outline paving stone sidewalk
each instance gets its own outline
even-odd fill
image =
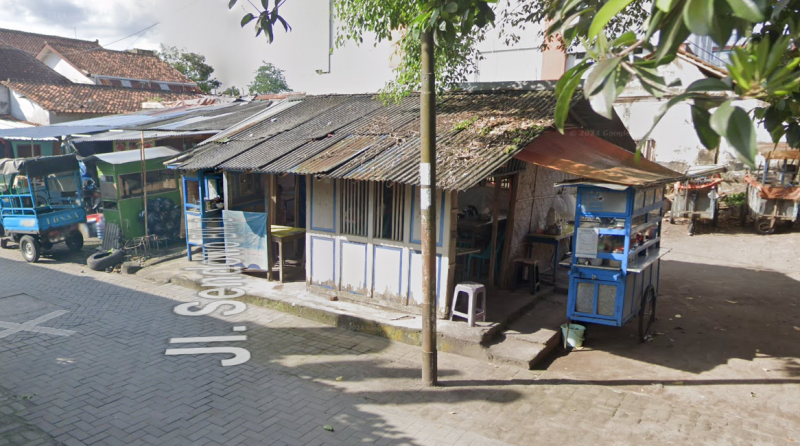
[[[70,262],[66,253],[32,266],[20,260],[18,251],[0,251],[0,322],[21,324],[59,313],[37,325],[46,331],[19,331],[0,339],[0,385],[6,398],[0,404],[15,411],[0,420],[0,432],[19,423],[20,436],[36,444],[93,445],[389,445],[501,445],[564,444],[577,441],[588,444],[778,444],[800,436],[794,418],[780,416],[753,420],[753,408],[721,407],[711,411],[706,403],[679,404],[663,395],[626,386],[613,386],[556,378],[556,371],[543,373],[499,366],[449,354],[439,354],[442,387],[430,390],[419,386],[420,353],[416,347],[328,326],[253,305],[237,316],[179,316],[172,311],[176,305],[196,300],[195,291],[171,285],[155,285],[133,277],[93,272]],[[249,362],[238,366],[222,367],[219,361],[229,356],[212,354],[165,356],[166,348],[241,346],[253,353]],[[247,342],[170,344],[170,338],[241,335],[247,334]],[[24,445],[15,434],[0,434],[0,439]],[[19,404],[12,395],[32,395]],[[245,325],[248,331],[234,332],[232,327]]]

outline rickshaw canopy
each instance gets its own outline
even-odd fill
[[[75,171],[80,169],[79,162],[74,154],[42,157],[30,158],[0,159],[0,174],[5,175],[21,174],[31,176],[42,176],[47,174],[60,172]]]

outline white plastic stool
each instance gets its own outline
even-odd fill
[[[470,327],[473,327],[476,318],[480,317],[484,323],[486,319],[486,292],[485,288],[482,284],[474,282],[465,282],[456,285],[453,298],[450,319],[452,321],[454,316],[458,316],[466,318]],[[457,312],[456,307],[461,293],[467,294],[468,302],[468,313]],[[476,313],[476,300],[481,299],[481,311]]]

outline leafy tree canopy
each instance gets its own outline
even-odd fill
[[[557,86],[558,103],[556,117],[557,126],[562,130],[567,116],[567,106],[583,75],[588,74],[582,91],[597,112],[609,116],[612,104],[625,86],[634,81],[638,82],[653,96],[668,99],[654,119],[654,127],[670,108],[680,103],[690,103],[695,130],[706,149],[715,150],[723,137],[736,150],[742,159],[752,166],[757,152],[755,121],[762,122],[776,144],[784,135],[791,147],[800,147],[800,56],[797,49],[800,36],[800,0],[771,1],[763,0],[655,0],[650,4],[647,18],[639,25],[613,39],[608,37],[611,21],[635,3],[630,0],[612,0],[601,2],[581,0],[554,0],[545,14],[551,22],[548,35],[562,34],[567,41],[578,40],[587,50],[587,59],[564,74]],[[729,75],[722,79],[703,79],[686,86],[670,85],[659,75],[658,68],[674,60],[681,44],[692,34],[709,37],[720,47],[732,46],[731,59],[725,66]],[[740,100],[756,99],[759,106],[746,110]],[[635,54],[638,47],[646,50],[641,54]]]
[[[174,68],[183,74],[192,81],[196,83],[203,92],[208,94],[214,89],[218,88],[221,84],[217,79],[212,77],[214,68],[207,64],[205,56],[201,55],[197,53],[189,52],[184,48],[178,48],[174,46],[166,46],[161,44],[158,56]]]
[[[336,0],[334,4],[339,22],[336,42],[339,46],[349,40],[361,43],[366,32],[375,35],[378,42],[400,38],[396,45],[403,61],[395,70],[396,77],[384,88],[384,95],[398,97],[420,86],[420,30],[433,30],[435,36],[437,88],[444,89],[466,80],[476,69],[480,55],[474,48],[493,25],[510,44],[518,40],[516,33],[527,25],[548,23],[543,44],[557,40],[563,48],[579,44],[586,50],[586,58],[566,73],[557,84],[556,126],[563,131],[571,98],[585,78],[583,92],[598,113],[610,117],[613,102],[628,84],[638,81],[651,95],[668,100],[654,119],[654,127],[669,109],[679,103],[690,103],[695,130],[706,148],[717,149],[723,137],[751,166],[756,156],[756,134],[754,121],[762,122],[777,143],[784,135],[791,147],[800,147],[800,57],[797,40],[800,36],[800,0],[505,0],[505,4],[489,7],[495,0]],[[725,64],[729,75],[723,79],[704,79],[687,86],[668,85],[657,69],[674,60],[681,44],[692,34],[709,37],[720,47],[733,46],[730,63]],[[270,43],[274,39],[273,26],[279,23],[287,32],[291,29],[278,11],[285,0],[278,0],[270,9],[269,0],[261,0],[264,9],[243,16],[242,27],[255,20],[257,36],[264,30]],[[739,100],[756,99],[762,105],[746,111]],[[237,0],[229,0],[229,7],[233,7]]]
[[[241,92],[240,89],[234,86],[231,86],[226,89],[221,93],[224,95],[234,96],[236,97],[241,96]]]
[[[266,62],[262,62],[262,66],[256,70],[254,80],[247,86],[251,94],[266,94],[286,92],[292,91],[288,85],[284,76],[284,72],[271,63]]]

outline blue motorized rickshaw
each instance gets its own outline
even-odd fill
[[[0,246],[7,248],[10,241],[18,244],[24,259],[29,262],[37,262],[43,250],[51,249],[55,243],[64,242],[71,251],[79,251],[83,245],[83,236],[79,229],[79,225],[86,222],[86,215],[82,203],[82,189],[79,163],[73,154],[47,157],[8,159],[0,159]]]

